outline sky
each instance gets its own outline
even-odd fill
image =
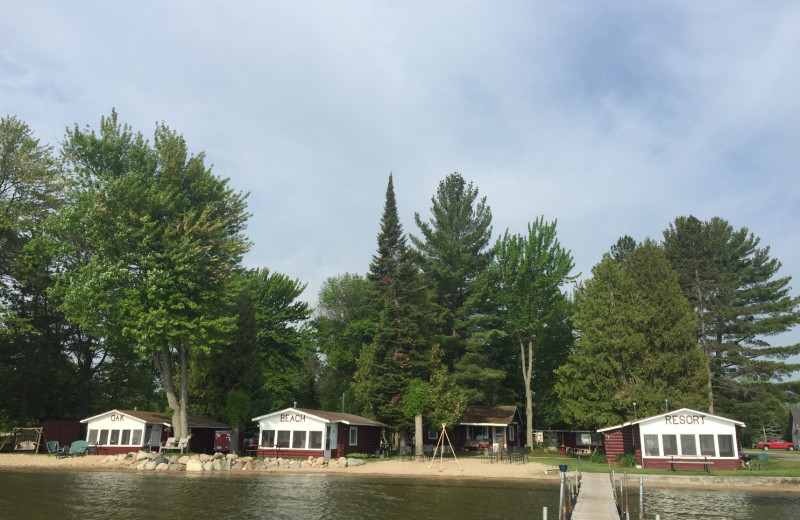
[[[254,244],[244,264],[282,273],[308,284],[303,298],[314,303],[323,280],[346,273],[365,274],[375,250],[388,179],[391,172],[404,232],[420,237],[413,215],[429,220],[431,201],[441,180],[456,171],[476,186],[493,212],[494,238],[505,231],[522,234],[534,219],[556,220],[560,243],[571,251],[583,279],[620,236],[660,239],[675,217],[693,215],[703,220],[717,216],[753,232],[783,265],[778,275],[793,277],[792,296],[800,292],[800,3],[793,0],[740,1],[469,1],[141,1],[136,2],[9,0],[0,19],[0,112],[23,119],[41,141],[58,147],[68,126],[98,128],[100,118],[115,108],[123,121],[150,138],[161,120],[184,136],[193,153],[204,152],[214,171],[237,190],[249,193],[248,237]]]

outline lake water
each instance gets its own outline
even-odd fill
[[[348,519],[504,519],[541,519],[543,506],[548,506],[550,520],[555,519],[559,494],[557,485],[538,482],[532,483],[495,481],[360,477],[318,474],[261,474],[257,475],[118,472],[32,472],[0,472],[0,518],[45,519],[198,519]],[[645,489],[645,518],[652,519],[657,512],[663,520],[682,518],[743,520],[796,518],[800,507],[800,494]],[[628,495],[632,506],[638,506],[638,492]],[[639,518],[635,510],[631,518]]]

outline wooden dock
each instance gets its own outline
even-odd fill
[[[570,520],[620,520],[614,496],[614,490],[608,474],[604,473],[581,473],[580,491]]]

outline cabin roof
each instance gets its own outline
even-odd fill
[[[280,410],[251,419],[257,421],[276,415],[287,413],[298,413],[313,416],[325,422],[340,422],[344,424],[360,426],[364,426],[387,427],[387,425],[378,421],[353,414],[337,412],[331,412],[311,409],[299,408],[288,408]]]
[[[519,414],[517,407],[513,405],[507,405],[503,406],[469,406],[465,411],[464,415],[459,423],[461,425],[484,426],[506,426],[512,423]]]
[[[745,423],[720,416],[702,412],[687,408],[682,408],[677,410],[672,411],[653,416],[638,419],[621,424],[611,426],[597,430],[598,433],[603,433],[614,430],[637,424],[649,423],[669,415],[684,414],[690,414],[705,417],[712,417],[722,421],[729,422],[741,427],[745,427]]]
[[[95,419],[114,413],[124,414],[147,423],[154,424],[161,424],[167,426],[172,426],[172,417],[167,414],[159,412],[115,409],[81,420],[80,423],[87,423]],[[202,416],[191,414],[187,414],[187,426],[190,428],[204,428],[221,429],[230,427],[228,425]]]

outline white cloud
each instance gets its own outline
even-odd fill
[[[231,178],[232,186],[251,193],[249,234],[255,245],[246,262],[308,281],[311,301],[324,278],[347,272],[365,273],[374,250],[388,174],[392,171],[405,232],[416,234],[413,212],[426,216],[438,182],[457,169],[486,195],[495,217],[495,232],[520,232],[537,215],[558,220],[562,244],[571,249],[584,276],[621,235],[657,238],[678,215],[719,216],[755,232],[784,264],[783,275],[800,276],[797,223],[800,219],[800,97],[797,51],[800,46],[800,6],[788,0],[762,5],[734,1],[649,3],[609,2],[533,3],[509,0],[497,2],[227,2],[141,2],[125,4],[102,2],[19,2],[6,7],[0,26],[0,109],[26,120],[42,140],[56,144],[68,124],[93,125],[115,106],[123,119],[148,136],[161,119],[185,135],[192,150],[205,150],[217,173]]]

